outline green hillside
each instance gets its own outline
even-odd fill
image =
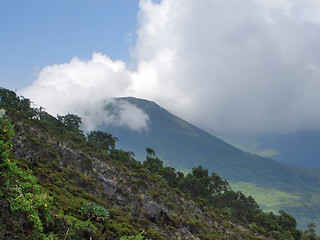
[[[318,200],[320,195],[320,182],[318,177],[306,169],[298,170],[279,163],[273,160],[265,158],[242,151],[175,116],[153,102],[129,97],[116,100],[119,101],[126,101],[137,106],[149,115],[150,120],[149,125],[149,130],[140,132],[130,130],[124,127],[108,126],[101,127],[100,130],[104,130],[112,133],[118,138],[117,146],[135,153],[137,159],[142,159],[146,156],[144,151],[146,147],[150,147],[156,150],[157,155],[167,164],[183,171],[187,171],[196,165],[200,165],[210,170],[215,172],[234,183],[235,188],[239,189],[261,200],[262,191],[267,197],[262,201],[257,202],[266,209],[273,210],[285,209],[298,218],[299,226],[303,228],[310,222],[316,222],[320,227],[320,204]]]
[[[274,239],[290,239],[295,240],[316,239],[313,225],[304,233],[296,229],[296,220],[283,210],[276,214],[263,212],[252,197],[247,197],[241,192],[236,192],[231,189],[228,182],[222,179],[217,174],[200,167],[194,167],[191,173],[185,175],[171,167],[166,167],[150,148],[146,148],[147,156],[142,163],[135,160],[130,152],[115,148],[115,138],[107,132],[92,131],[86,137],[80,128],[81,118],[73,114],[69,114],[55,118],[39,108],[30,108],[30,100],[16,96],[14,92],[0,88],[0,233],[0,239],[39,240],[77,239],[104,240],[131,240],[198,239],[204,240],[231,239],[251,239],[255,240]]]
[[[286,239],[298,240],[317,239],[312,225],[304,232],[297,230],[296,220],[283,210],[276,214],[269,212],[263,212],[252,197],[247,197],[241,192],[232,190],[228,182],[201,166],[193,167],[191,172],[185,175],[171,167],[164,166],[162,161],[155,154],[153,149],[147,148],[145,161],[141,162],[135,160],[132,153],[114,147],[116,139],[108,132],[94,131],[85,136],[80,128],[81,118],[73,114],[69,114],[55,118],[39,108],[31,108],[31,100],[16,95],[13,91],[0,88],[0,239],[38,240],[79,239],[101,240],[186,239],[214,240],[221,239],[251,239],[255,240],[274,239]]]

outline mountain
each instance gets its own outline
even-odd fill
[[[253,136],[240,137],[236,138],[232,137],[227,138],[229,143],[230,142],[242,148],[247,149],[248,151],[256,153],[260,155],[269,155],[273,159],[278,161],[284,164],[296,165],[301,167],[314,168],[320,168],[320,163],[319,159],[320,153],[320,131],[298,131],[300,132],[285,134],[265,134]]]
[[[146,161],[142,163],[135,160],[130,153],[120,149],[115,149],[113,144],[115,139],[107,133],[97,132],[90,133],[87,139],[79,127],[81,119],[72,113],[55,118],[41,109],[31,108],[29,99],[17,97],[14,92],[0,88],[0,110],[4,113],[0,117],[0,238],[8,240],[19,239],[51,240],[56,239],[102,239],[107,240],[150,239],[154,240],[175,239],[198,239],[202,240],[229,239],[302,239],[302,232],[296,229],[296,220],[284,211],[278,215],[263,212],[251,197],[246,197],[240,192],[235,192],[228,188],[228,183],[215,174],[208,175],[207,169],[197,168],[186,176],[170,167],[164,167],[150,149]],[[305,233],[303,237],[313,236],[313,231]]]
[[[136,158],[141,160],[145,158],[145,151],[146,147],[153,148],[159,157],[167,165],[172,166],[183,171],[190,171],[191,168],[200,165],[216,173],[232,182],[235,189],[239,189],[247,193],[258,197],[260,205],[266,209],[276,211],[280,209],[286,210],[296,216],[301,227],[305,227],[309,222],[315,222],[320,226],[320,204],[316,199],[320,199],[320,184],[319,177],[315,174],[302,168],[299,169],[287,166],[273,160],[245,152],[207,133],[170,113],[155,103],[145,100],[130,97],[128,98],[120,98],[116,101],[126,101],[136,106],[149,115],[149,129],[146,131],[133,131],[125,127],[120,127],[112,125],[105,126],[101,126],[100,130],[106,131],[111,133],[118,138],[117,146],[128,151],[132,151],[136,154]],[[267,197],[263,198],[260,193],[264,193]]]
[[[118,138],[117,147],[132,151],[136,154],[136,158],[141,160],[145,158],[145,151],[146,147],[153,148],[159,157],[167,164],[181,170],[189,170],[193,167],[199,165],[203,166],[225,178],[231,181],[240,181],[251,182],[266,187],[273,187],[276,181],[278,188],[282,188],[287,190],[306,189],[306,185],[310,183],[318,184],[314,179],[308,175],[298,174],[290,168],[276,161],[245,152],[219,139],[175,116],[153,102],[134,98],[121,98],[116,101],[126,101],[133,104],[147,113],[150,119],[149,124],[149,130],[145,131],[132,131],[125,127],[119,127],[110,125],[100,127],[100,129],[111,133]],[[292,186],[291,182],[295,182],[295,186]]]

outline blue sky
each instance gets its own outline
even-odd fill
[[[173,113],[215,135],[268,134],[292,134],[301,131],[309,131],[320,130],[320,112],[318,107],[320,100],[320,2],[316,0],[303,1],[289,0],[253,0],[249,1],[229,0],[198,0],[163,0],[159,1],[141,0],[2,0],[0,4],[0,80],[1,86],[14,89],[54,115],[73,112],[81,116],[85,112],[82,106],[93,108],[108,98],[130,96],[148,99],[156,102]]]
[[[320,0],[301,1],[291,0],[254,0],[248,1],[228,0],[61,0],[0,0],[0,86],[15,90],[20,94],[31,99],[38,106],[42,106],[53,115],[71,112],[80,115],[89,129],[97,125],[116,120],[107,118],[103,111],[105,100],[117,97],[130,96],[152,100],[173,113],[193,124],[219,137],[249,137],[267,134],[293,135],[302,132],[320,131],[320,113],[319,109],[320,95]],[[135,109],[122,105],[124,112],[120,122],[137,130],[146,128],[147,116]],[[85,116],[88,112],[96,117]]]
[[[100,52],[108,55],[113,59],[129,60],[129,50],[136,38],[135,32],[136,30],[138,6],[139,4],[138,0],[28,0],[2,0],[0,4],[0,81],[2,86],[12,89],[18,89],[30,85],[36,78],[37,74],[43,67],[47,65],[64,63],[69,61],[76,56],[80,58],[90,58],[93,52]]]

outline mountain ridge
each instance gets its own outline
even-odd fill
[[[130,97],[127,98],[119,98],[118,101],[127,101],[146,112],[150,119],[149,125],[150,129],[147,131],[135,132],[123,127],[108,126],[100,127],[99,130],[105,130],[111,133],[118,138],[118,146],[127,150],[135,152],[138,159],[143,160],[145,153],[145,148],[148,147],[154,148],[157,154],[165,163],[182,170],[191,168],[198,164],[208,168],[213,171],[230,180],[247,181],[249,180],[261,184],[268,184],[264,181],[260,183],[256,172],[252,171],[244,175],[245,168],[253,169],[261,172],[261,168],[265,171],[269,170],[268,175],[264,172],[259,173],[265,176],[280,177],[280,180],[286,180],[294,175],[294,171],[286,166],[274,160],[245,152],[202,130],[174,115],[158,105],[154,102]],[[226,173],[227,169],[229,171],[230,163],[238,167],[237,172],[230,173]],[[283,171],[282,177],[273,173],[277,170],[275,169]],[[175,148],[175,155],[170,152],[170,148]],[[262,162],[263,167],[259,166]]]
[[[242,186],[246,186],[244,192],[253,196],[260,197],[258,190],[265,189],[267,193],[272,192],[280,194],[274,197],[285,203],[290,203],[290,205],[272,205],[274,201],[269,198],[270,205],[262,201],[260,205],[268,205],[268,210],[276,210],[283,209],[298,217],[300,226],[304,227],[311,221],[320,224],[320,216],[314,214],[315,209],[320,209],[319,204],[314,203],[315,200],[309,200],[307,196],[312,196],[311,199],[317,199],[320,195],[320,182],[315,174],[312,174],[302,168],[296,168],[284,165],[274,160],[245,152],[221,140],[177,117],[155,103],[131,97],[115,99],[118,101],[127,101],[146,112],[150,119],[149,126],[149,130],[144,132],[135,132],[126,128],[109,125],[101,128],[100,129],[111,133],[119,139],[117,146],[126,150],[136,152],[136,159],[143,160],[145,156],[145,151],[146,147],[150,147],[154,149],[158,156],[167,164],[183,171],[190,171],[192,167],[200,165],[216,173],[234,183],[242,183]],[[308,206],[308,211],[303,208],[304,205]],[[256,185],[260,188],[251,187]],[[295,202],[297,198],[299,201]]]

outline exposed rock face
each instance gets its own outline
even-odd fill
[[[100,181],[103,187],[103,189],[107,194],[111,195],[116,193],[118,188],[120,187],[116,185],[118,184],[108,179],[102,175],[101,175],[97,177],[97,180]]]
[[[167,210],[162,209],[162,207],[158,204],[154,202],[151,202],[143,201],[142,208],[143,213],[148,215],[150,219],[153,223],[156,223],[160,221],[161,218],[164,222],[165,221],[168,219]]]
[[[148,172],[130,170],[125,167],[120,167],[112,160],[98,156],[80,149],[70,143],[66,142],[47,132],[40,126],[34,125],[26,126],[21,122],[15,122],[15,128],[14,147],[13,152],[17,158],[23,158],[29,161],[34,165],[39,161],[48,161],[56,163],[57,171],[64,169],[68,169],[72,170],[76,173],[81,174],[93,180],[95,184],[89,185],[83,185],[84,189],[94,194],[104,201],[109,206],[125,212],[129,215],[134,215],[144,223],[140,226],[145,229],[152,228],[159,231],[163,235],[164,239],[199,239],[196,237],[199,233],[198,225],[205,225],[208,232],[224,232],[231,237],[227,239],[245,239],[246,234],[249,230],[242,226],[238,227],[229,221],[228,226],[224,226],[221,220],[215,218],[193,203],[194,202],[179,191],[168,187],[162,178],[153,175]],[[73,180],[77,181],[77,174],[74,173]]]

